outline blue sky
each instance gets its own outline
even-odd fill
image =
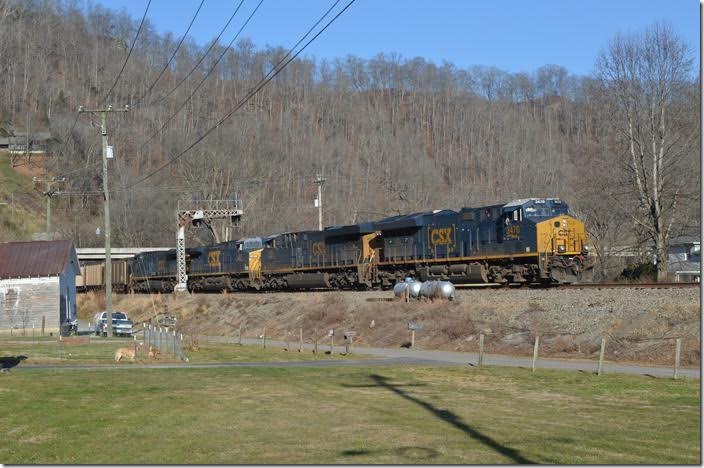
[[[406,58],[421,57],[439,64],[446,60],[463,69],[473,65],[492,65],[511,72],[532,71],[544,64],[557,64],[578,75],[590,74],[597,53],[616,32],[636,32],[658,20],[666,20],[691,48],[696,59],[699,52],[699,2],[695,0],[505,0],[501,1],[477,0],[357,0],[337,21],[306,50],[305,54],[330,59],[350,54],[368,59],[380,52],[387,53],[396,52]],[[257,46],[271,45],[292,46],[331,4],[334,0],[264,0],[263,4],[241,36],[250,38]],[[159,32],[171,31],[177,39],[183,33],[201,0],[152,0],[148,17]],[[216,36],[239,2],[235,0],[206,0],[204,5],[189,35],[199,44],[206,44]],[[126,9],[133,18],[140,19],[147,0],[91,0],[113,9]],[[221,39],[227,44],[259,0],[245,0],[242,8]],[[341,0],[338,8],[348,2]]]

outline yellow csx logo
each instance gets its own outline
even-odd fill
[[[221,265],[220,260],[220,256],[221,252],[219,251],[212,251],[208,252],[208,265],[211,267],[220,267]]]
[[[559,236],[568,237],[571,235],[571,231],[568,229],[560,229],[557,234],[558,234]]]
[[[455,227],[451,226],[453,227],[429,229],[429,239],[431,244],[436,245],[450,245],[454,244],[454,231]]]
[[[312,244],[312,251],[313,255],[321,256],[325,254],[325,246],[324,242],[317,242]]]

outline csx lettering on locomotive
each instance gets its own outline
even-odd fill
[[[209,252],[208,253],[208,265],[211,267],[219,267],[221,266],[220,257],[221,252],[219,251],[211,251]]]
[[[316,255],[321,256],[325,254],[325,246],[324,242],[317,242],[312,244],[312,251],[313,255]]]
[[[430,243],[434,245],[450,245],[454,244],[453,233],[453,227],[431,229],[429,232]]]

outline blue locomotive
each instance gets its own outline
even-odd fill
[[[188,286],[190,291],[257,290],[386,288],[409,276],[422,280],[441,279],[456,283],[541,284],[570,283],[590,280],[593,263],[586,248],[587,239],[584,224],[570,214],[566,202],[555,198],[528,198],[485,207],[432,211],[390,217],[377,221],[349,225],[328,227],[321,231],[286,232],[265,237],[249,238],[189,249],[187,253]],[[142,253],[130,261],[130,288],[136,291],[157,291],[173,290],[176,274],[175,251]]]

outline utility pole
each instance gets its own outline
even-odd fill
[[[323,230],[322,215],[322,186],[326,180],[321,174],[317,174],[315,182],[318,186],[318,196],[317,200],[318,214],[318,230],[321,231]]]
[[[112,277],[111,254],[111,239],[109,201],[108,178],[108,144],[106,124],[107,114],[111,112],[126,112],[130,110],[128,104],[122,109],[115,109],[110,105],[104,109],[84,109],[83,106],[79,106],[79,113],[87,112],[101,115],[102,155],[103,182],[104,202],[104,216],[105,228],[104,232],[105,240],[105,295],[108,332],[108,336],[113,336],[112,313]]]
[[[42,193],[46,198],[47,202],[46,215],[46,230],[47,238],[51,241],[51,199],[57,192],[51,190],[51,185],[55,183],[65,182],[66,179],[63,177],[53,177],[49,179],[42,179],[37,177],[33,177],[33,182],[37,183],[42,182],[46,182],[46,191]]]

